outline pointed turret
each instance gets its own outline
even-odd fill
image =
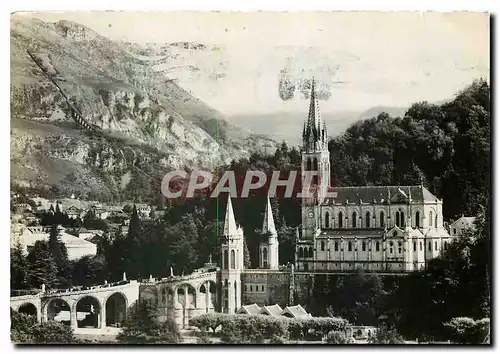
[[[237,228],[235,220],[231,201],[231,197],[229,193],[228,198],[228,200],[226,210],[226,211],[223,236],[233,236],[237,234]]]
[[[273,215],[269,195],[267,198],[267,203],[263,222],[262,233],[270,233],[275,234],[276,230]]]

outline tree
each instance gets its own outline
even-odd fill
[[[27,287],[27,280],[29,264],[23,252],[20,242],[17,242],[15,246],[11,251],[11,290],[24,289]]]
[[[251,268],[251,264],[250,255],[246,241],[246,238],[244,241],[244,268],[248,269]]]
[[[117,338],[120,343],[129,344],[175,344],[181,342],[181,336],[175,323],[170,319],[165,322],[159,322],[156,306],[149,301],[142,299],[137,302],[135,306],[130,312],[126,321],[123,331],[119,334]]]
[[[64,243],[60,239],[60,233],[58,225],[53,224],[50,231],[48,245],[49,243],[50,250],[56,264],[58,270],[57,274],[58,282],[62,287],[68,287],[71,283],[71,266],[69,261],[66,247]]]
[[[56,263],[51,253],[48,242],[44,241],[36,241],[27,258],[29,264],[28,279],[28,286],[38,288],[43,284],[49,289],[54,288],[57,284],[57,272],[58,272]]]

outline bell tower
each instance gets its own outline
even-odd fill
[[[236,225],[230,195],[229,193],[227,203],[221,249],[221,258],[222,262],[221,267],[222,291],[222,308],[224,313],[235,313],[241,305],[241,273],[244,268],[244,242],[243,229]]]
[[[316,97],[316,83],[314,77],[311,85],[310,102],[309,111],[307,120],[304,124],[302,138],[303,142],[302,149],[302,183],[303,189],[309,190],[311,196],[302,198],[302,235],[306,238],[312,238],[320,224],[319,221],[319,206],[324,200],[330,184],[330,156],[328,148],[328,136],[325,122],[322,120],[319,108],[319,103]]]

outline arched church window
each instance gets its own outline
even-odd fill
[[[317,158],[314,158],[314,167],[313,165],[314,171],[318,171],[318,162]]]
[[[235,269],[235,251],[233,250],[231,250],[231,269]]]
[[[376,251],[380,251],[380,244],[378,240],[376,243]]]
[[[395,218],[396,226],[400,227],[400,213],[401,212],[397,211],[396,212]]]
[[[362,250],[363,252],[366,251],[366,242],[364,241],[362,241]]]
[[[352,215],[352,227],[355,228],[357,227],[357,216],[356,212],[353,212]]]
[[[438,216],[436,213],[435,222],[435,227],[437,230],[438,226]]]
[[[337,251],[338,251],[338,243],[339,242],[335,241],[334,246],[334,250]]]
[[[415,214],[415,224],[416,228],[419,228],[420,226],[420,214],[418,210]]]
[[[365,224],[368,229],[370,226],[370,212],[366,212],[365,217]]]
[[[312,166],[311,165],[311,159],[309,158],[308,157],[306,167],[306,171],[310,171]]]
[[[352,251],[352,243],[350,240],[348,243],[348,250],[349,252]]]
[[[433,214],[431,210],[429,213],[429,226],[432,226],[433,220]]]
[[[417,251],[416,243],[417,242],[413,241],[413,251],[417,252],[415,251]]]
[[[405,227],[406,223],[405,222],[405,213],[402,211],[401,210],[400,217],[400,221],[401,227]]]
[[[303,248],[300,247],[299,250],[299,258],[303,258],[304,256]]]
[[[343,214],[344,213],[340,212],[338,214],[338,220],[339,228],[342,228],[343,226]]]
[[[314,257],[313,250],[313,249],[311,246],[309,249],[309,257],[312,258]]]
[[[228,250],[224,250],[223,261],[223,269],[228,269],[228,261],[229,259],[228,254]]]
[[[263,251],[263,260],[266,261],[267,261],[268,256],[268,252],[267,248],[264,248]]]
[[[380,227],[385,227],[385,223],[384,212],[382,211],[380,211]]]
[[[325,228],[329,228],[330,226],[330,217],[329,212],[326,212],[325,215]]]
[[[401,254],[402,252],[402,243],[400,242],[398,242],[398,253]]]
[[[325,245],[324,241],[321,241],[321,251],[324,251],[325,249]]]
[[[389,243],[390,254],[391,253],[392,255],[393,251],[393,247],[394,245],[392,241]]]

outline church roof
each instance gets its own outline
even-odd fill
[[[329,187],[329,193],[336,193],[336,197],[332,198],[326,198],[324,204],[329,204],[338,203],[345,204],[346,202],[353,203],[368,203],[383,204],[389,201],[392,203],[407,203],[410,198],[412,202],[435,201],[438,199],[426,188],[421,185],[417,185],[413,186],[371,186],[349,187]]]
[[[267,198],[267,202],[264,217],[262,230],[263,234],[267,232],[276,233],[276,230],[273,215],[269,195]]]

